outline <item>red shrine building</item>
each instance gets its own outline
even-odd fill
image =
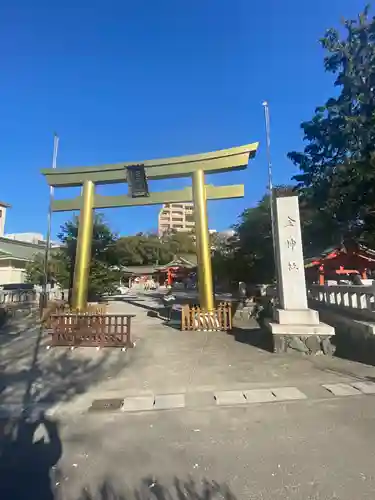
[[[152,279],[161,285],[166,284],[171,286],[176,283],[183,283],[187,280],[195,281],[196,277],[197,259],[195,254],[189,254],[185,255],[176,256],[172,261],[164,265],[158,266],[141,266],[123,267],[123,278],[132,280],[136,280],[140,282],[145,282],[150,279]]]
[[[305,270],[306,280],[311,283],[318,283],[322,285],[328,280],[337,280],[351,279],[355,276],[365,279],[370,278],[375,268],[375,251],[363,245],[356,243],[346,243],[338,247],[325,250],[319,257],[315,257],[305,260]]]

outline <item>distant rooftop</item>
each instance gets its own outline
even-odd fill
[[[14,258],[22,260],[32,260],[36,253],[40,253],[45,251],[45,246],[31,243],[13,240],[4,237],[0,237],[0,250],[2,258],[8,255]]]
[[[7,203],[0,201],[0,207],[9,208],[11,208],[11,205]]]
[[[29,233],[5,233],[4,238],[21,242],[39,245],[46,246],[46,241],[43,235],[40,233],[27,232]],[[55,247],[60,246],[59,242],[51,241],[51,247]]]

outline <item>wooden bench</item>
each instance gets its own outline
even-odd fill
[[[131,319],[136,315],[116,314],[75,313],[56,312],[50,315],[48,322],[48,329],[52,339],[51,346],[80,347],[93,347],[102,348],[107,347],[128,348],[133,347],[133,343],[131,339]]]

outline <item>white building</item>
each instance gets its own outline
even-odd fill
[[[158,232],[160,236],[171,231],[184,232],[190,232],[195,229],[194,210],[194,204],[190,202],[188,203],[174,203],[164,204],[159,213],[158,222]]]
[[[21,233],[5,234],[5,228],[6,212],[10,205],[0,202],[0,285],[16,283],[24,283],[26,280],[26,264],[34,259],[35,254],[41,253],[45,254],[46,242],[41,233]],[[53,243],[51,247],[58,247],[58,243]]]
[[[227,230],[220,231],[219,234],[224,238],[230,238],[234,236],[235,234],[235,230],[231,229],[227,229]]]
[[[0,285],[15,283],[26,283],[26,264],[34,259],[35,254],[45,252],[45,245],[35,244],[19,241],[9,239],[4,237],[0,237]]]
[[[7,209],[10,208],[10,205],[6,203],[0,201],[0,237],[3,237],[5,232],[5,225]]]

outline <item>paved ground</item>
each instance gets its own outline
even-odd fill
[[[375,454],[374,416],[375,400],[371,396],[356,399],[340,398],[329,401],[300,401],[270,405],[256,405],[249,408],[228,408],[196,410],[175,410],[134,414],[92,414],[76,416],[60,424],[58,434],[61,438],[50,438],[49,445],[34,444],[29,453],[25,453],[26,444],[21,443],[14,454],[28,457],[18,466],[3,471],[7,490],[0,498],[24,498],[80,500],[184,500],[265,500],[288,499],[292,500],[373,499],[375,488],[374,462]],[[15,459],[9,460],[7,456],[7,463],[19,463]],[[14,490],[22,492],[17,496],[11,495]]]
[[[326,390],[321,389],[323,384],[351,383],[358,381],[375,381],[375,368],[353,362],[323,356],[305,357],[298,355],[276,355],[253,345],[259,343],[260,334],[256,324],[248,324],[248,330],[238,330],[234,336],[219,332],[182,332],[175,328],[165,325],[160,319],[148,316],[149,309],[144,308],[153,306],[152,302],[144,302],[141,307],[126,303],[114,302],[109,306],[111,312],[127,312],[136,314],[133,326],[135,348],[125,352],[115,350],[77,349],[73,351],[62,348],[46,349],[49,340],[36,326],[33,330],[27,323],[21,334],[3,336],[2,354],[0,362],[2,373],[0,391],[0,407],[18,406],[25,402],[25,398],[34,403],[44,404],[61,412],[86,411],[94,400],[101,399],[172,394],[187,394],[187,400],[201,397],[202,407],[212,395],[222,391],[246,391],[254,389],[272,389],[280,387],[296,387],[309,397],[326,397]]]
[[[177,303],[184,303],[196,301],[197,303],[199,300],[199,295],[197,289],[190,289],[186,290],[182,288],[174,288],[173,293],[177,299]],[[238,301],[238,297],[237,297],[231,293],[218,292],[214,294],[217,301]],[[154,297],[158,298],[162,297],[165,293],[166,289],[164,287],[157,290],[144,291],[140,291],[137,293],[150,297]]]
[[[10,450],[0,447],[0,484],[9,489],[0,498],[77,499],[126,500],[213,500],[334,499],[347,500],[372,498],[375,487],[374,461],[375,455],[375,398],[374,394],[375,368],[344,360],[319,356],[315,358],[272,354],[251,344],[259,344],[260,338],[255,323],[235,336],[218,333],[181,332],[165,325],[157,318],[147,316],[147,309],[128,304],[114,303],[110,306],[113,312],[137,312],[134,326],[135,348],[126,353],[115,351],[46,349],[47,339],[25,322],[17,326],[24,332],[1,335],[1,360],[0,406],[4,413],[13,412],[23,404],[38,403],[37,409],[45,407],[59,424],[58,428],[47,421],[49,443],[30,443],[30,433],[23,432]],[[119,399],[124,408],[88,411],[94,400]],[[152,408],[141,411],[130,407],[138,397],[153,401]]]
[[[113,484],[123,491],[125,487],[138,488],[144,477],[156,478],[170,490],[174,478],[187,482],[190,475],[198,485],[204,478],[219,483],[224,494],[227,486],[238,499],[309,499],[338,498],[345,500],[372,498],[375,487],[374,459],[375,455],[374,417],[375,401],[372,397],[360,401],[338,400],[327,402],[299,402],[269,406],[260,405],[244,409],[231,408],[218,410],[188,411],[178,410],[156,414],[141,414],[133,417],[116,415],[106,420],[112,436],[108,440],[103,440],[103,422],[93,416],[89,424],[93,440],[88,440],[87,421],[76,422],[76,429],[72,436],[67,430],[68,450],[62,465],[76,493],[85,484],[95,485],[98,481],[97,472],[101,471],[102,480],[109,475]],[[79,471],[74,470],[73,463],[77,463]],[[185,498],[197,498],[192,495]]]

